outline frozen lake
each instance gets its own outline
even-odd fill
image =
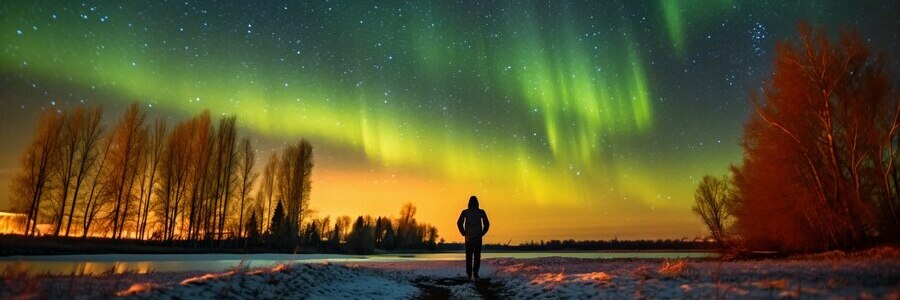
[[[0,272],[26,273],[30,275],[41,274],[59,275],[86,274],[93,275],[107,273],[134,273],[196,271],[211,272],[225,271],[242,263],[249,267],[269,267],[283,263],[323,263],[392,262],[413,261],[464,260],[464,252],[453,253],[384,254],[360,256],[356,255],[322,254],[108,254],[74,255],[22,256],[0,257]],[[530,258],[553,257],[588,258],[695,258],[710,257],[717,254],[704,252],[582,252],[499,252],[483,253],[481,258]]]

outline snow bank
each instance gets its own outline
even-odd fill
[[[294,265],[280,265],[271,269],[241,270],[217,274],[208,274],[183,280],[180,284],[145,290],[139,290],[135,293],[120,293],[119,296],[132,296],[137,299],[209,299],[214,298],[247,299],[345,299],[353,298],[370,299],[400,299],[412,297],[420,291],[408,281],[376,269],[328,264],[296,264]]]

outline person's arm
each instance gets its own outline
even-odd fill
[[[482,219],[483,225],[483,230],[481,235],[484,236],[488,232],[490,225],[489,219],[484,211],[482,211],[482,215],[483,221]]]
[[[465,236],[464,226],[465,216],[464,210],[460,215],[457,222],[458,229],[461,235]]]

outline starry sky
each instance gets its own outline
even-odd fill
[[[702,235],[703,227],[690,211],[695,185],[704,174],[721,175],[742,157],[738,142],[750,109],[748,94],[770,73],[775,42],[796,36],[796,23],[802,19],[835,33],[845,27],[856,28],[872,48],[897,54],[900,11],[897,1],[799,1],[660,0],[656,1],[504,1],[500,2],[430,1],[221,2],[217,1],[2,1],[0,10],[0,209],[8,209],[8,183],[41,111],[62,110],[81,104],[103,104],[110,124],[128,104],[138,102],[151,116],[175,122],[205,110],[218,115],[237,115],[241,133],[252,138],[262,158],[303,136],[314,142],[316,158],[311,206],[317,215],[396,215],[403,202],[416,203],[419,219],[436,225],[447,241],[459,241],[454,223],[470,194],[478,195],[493,222],[486,242],[515,243],[540,239],[678,238]]]

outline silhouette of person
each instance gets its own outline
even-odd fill
[[[465,238],[466,271],[468,280],[474,280],[479,278],[478,274],[482,247],[482,238],[488,231],[490,224],[486,214],[484,210],[480,209],[477,197],[473,195],[469,199],[468,208],[462,211],[457,222],[458,229]]]

